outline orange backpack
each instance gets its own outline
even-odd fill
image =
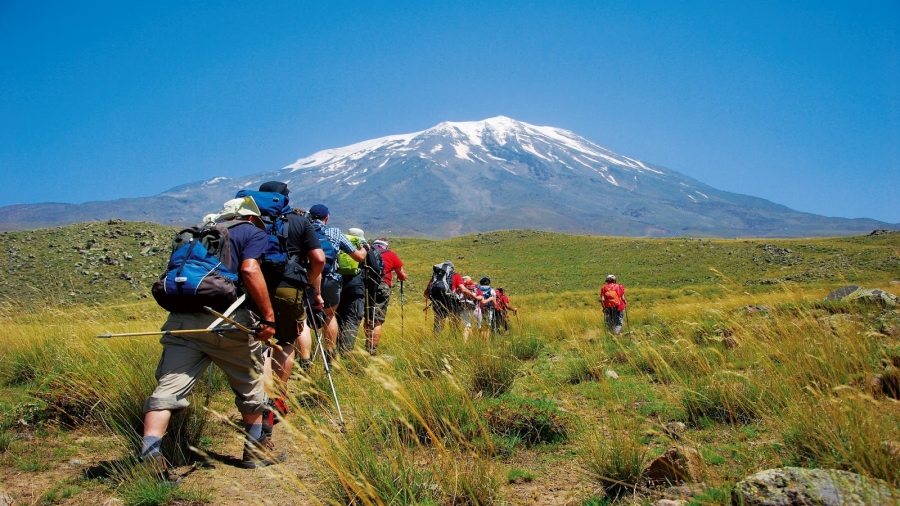
[[[603,286],[602,292],[603,306],[609,308],[615,307],[618,308],[621,304],[621,299],[618,290],[619,285],[614,283],[610,283]]]

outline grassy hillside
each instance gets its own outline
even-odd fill
[[[162,266],[171,230],[146,224],[113,222],[4,234],[0,320],[0,492],[26,504],[100,504],[114,496],[127,504],[573,504],[649,504],[660,498],[681,499],[692,505],[731,504],[736,482],[759,470],[785,466],[847,470],[900,488],[900,311],[897,307],[822,301],[825,292],[849,283],[900,292],[900,235],[800,240],[642,240],[513,231],[467,236],[445,241],[394,239],[391,244],[407,264],[406,304],[401,308],[396,288],[378,358],[362,352],[337,361],[332,375],[346,423],[341,426],[320,358],[309,376],[296,375],[291,384],[291,415],[276,428],[275,442],[291,451],[286,464],[248,472],[233,466],[242,449],[232,394],[219,371],[199,382],[190,408],[174,419],[163,450],[187,477],[176,492],[155,487],[131,467],[144,399],[155,386],[154,371],[161,349],[155,336],[96,340],[97,333],[154,331],[165,316],[146,293]],[[520,311],[509,334],[488,339],[449,331],[435,340],[420,297],[433,263],[450,258],[463,274],[492,276],[495,285],[508,287]],[[610,271],[628,286],[629,315],[623,336],[608,335],[596,302],[596,289]],[[653,479],[647,465],[670,449],[680,456],[686,483],[681,489]],[[209,458],[204,466],[192,460],[191,446]]]
[[[672,289],[711,293],[723,286],[740,286],[751,294],[768,285],[783,284],[824,287],[851,283],[865,284],[900,278],[900,234],[821,239],[774,240],[640,239],[567,235],[532,231],[504,231],[458,237],[441,241],[402,238],[392,240],[392,247],[403,259],[411,276],[408,291],[418,297],[431,275],[431,265],[447,259],[453,260],[458,271],[478,279],[485,274],[492,278],[494,286],[504,286],[517,296],[527,295],[540,302],[543,294],[586,293],[596,290],[607,273],[614,273],[635,292],[644,289]],[[62,302],[94,302],[106,300],[133,300],[149,295],[149,287],[165,266],[174,229],[150,223],[113,221],[0,234],[4,250],[0,257],[0,298]]]

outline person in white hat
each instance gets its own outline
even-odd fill
[[[606,324],[610,331],[616,334],[620,334],[622,329],[624,314],[627,302],[625,298],[625,288],[621,285],[617,283],[616,275],[610,274],[606,278],[606,282],[600,290],[600,296],[605,318]]]
[[[189,393],[211,361],[224,370],[235,396],[235,403],[243,419],[246,435],[242,465],[246,467],[258,467],[284,460],[284,455],[272,454],[273,449],[262,435],[262,415],[267,400],[263,385],[261,360],[261,343],[275,334],[274,314],[259,261],[266,247],[267,239],[257,206],[251,196],[227,201],[218,215],[219,220],[244,221],[257,226],[232,225],[227,227],[231,248],[231,265],[235,266],[239,280],[262,319],[255,323],[245,303],[231,314],[235,321],[249,327],[257,323],[258,329],[252,337],[238,331],[201,333],[185,335],[165,335],[159,340],[164,349],[157,368],[158,386],[144,403],[144,426],[140,455],[142,465],[164,482],[177,484],[181,479],[171,472],[160,450],[172,413],[188,406]],[[161,330],[207,329],[217,317],[207,313],[171,313]]]

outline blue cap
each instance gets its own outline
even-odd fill
[[[324,218],[329,216],[329,210],[325,205],[321,204],[316,204],[309,209],[309,213],[315,217],[320,218]]]

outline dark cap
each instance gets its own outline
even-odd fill
[[[317,218],[324,218],[329,216],[329,210],[325,205],[321,204],[317,204],[312,206],[309,210],[309,214]]]
[[[264,192],[272,192],[279,193],[285,196],[288,196],[290,192],[287,183],[275,181],[270,181],[260,185],[259,191]]]

